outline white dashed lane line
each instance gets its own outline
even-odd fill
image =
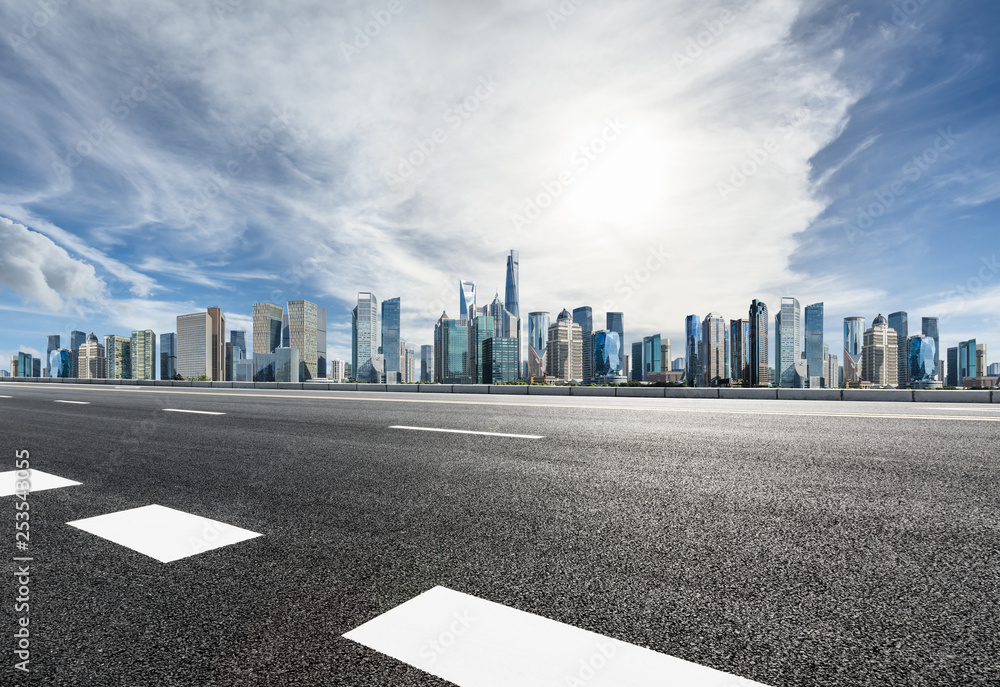
[[[389,429],[395,429],[419,431],[449,433],[501,437],[531,439],[541,439],[545,436],[487,432],[451,429],[403,426],[390,426]]]
[[[194,414],[217,415],[225,415],[225,412],[207,411],[192,410],[186,409],[182,409],[164,408],[163,411],[165,412],[188,413]]]

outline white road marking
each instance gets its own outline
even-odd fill
[[[170,562],[211,550],[261,536],[261,534],[221,522],[154,504],[137,508],[69,522],[67,524],[141,553],[164,563]]]
[[[13,398],[12,396],[2,395],[0,395],[0,398]]]
[[[58,403],[71,404],[90,404],[90,402],[77,401],[71,400],[55,400],[54,402]]]
[[[476,435],[531,439],[543,439],[545,436],[487,432],[463,430],[420,427],[408,426],[390,426],[391,429],[398,429],[420,431]]]
[[[539,616],[438,586],[358,627],[342,636],[462,687],[549,687],[555,685],[585,685],[589,687],[661,687],[665,685],[683,685],[687,687],[765,687],[759,683]]]
[[[167,412],[190,413],[195,414],[218,415],[225,415],[225,412],[203,411],[196,410],[180,409],[164,408],[163,411]]]
[[[17,482],[24,480],[24,472],[28,473],[27,480],[29,484],[29,493],[46,490],[80,485],[81,483],[35,469],[25,471],[9,471],[0,473],[0,497],[9,496],[17,493]],[[21,477],[17,477],[20,472]]]

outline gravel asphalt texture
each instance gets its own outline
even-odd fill
[[[437,584],[775,686],[999,685],[1000,669],[1000,405],[943,407],[920,404],[453,396],[428,398],[391,394],[41,386],[5,389],[0,405],[4,460],[0,471],[14,469],[15,450],[30,450],[31,467],[82,482],[80,486],[31,494],[31,678],[12,670],[15,584],[8,576],[0,622],[5,641],[2,685],[449,685],[340,636]],[[64,524],[70,521],[155,503],[259,532],[261,537],[166,564]],[[403,431],[391,424],[544,435],[541,440]],[[14,497],[0,498],[8,554],[14,554]],[[164,407],[220,411],[219,417],[163,412]],[[56,399],[90,401],[90,405],[57,404]]]

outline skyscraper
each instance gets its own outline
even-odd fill
[[[253,303],[253,354],[269,354],[282,345],[282,331],[283,309],[279,304],[265,303]]]
[[[583,376],[582,331],[581,326],[573,322],[572,315],[565,308],[560,314],[556,322],[550,325],[548,331],[548,340],[546,354],[546,368],[547,376],[555,377],[558,381],[567,382],[582,382]]]
[[[643,337],[642,348],[642,381],[648,381],[650,373],[658,373],[663,371],[662,344],[661,334],[659,334]]]
[[[507,258],[505,295],[504,304],[505,309],[509,312],[516,318],[520,318],[519,311],[519,253],[515,250],[511,250]]]
[[[156,333],[148,330],[133,330],[130,339],[130,353],[132,369],[132,378],[139,380],[154,380],[156,368]]]
[[[987,372],[987,349],[986,344],[978,344],[976,347],[976,376],[981,377],[986,376]]]
[[[935,369],[935,375],[938,380],[942,380],[941,371],[941,353],[939,331],[939,319],[936,317],[924,317],[922,320],[922,335],[927,336],[934,339],[936,348],[938,352],[938,358],[937,365]]]
[[[45,376],[60,376],[51,374],[50,367],[51,353],[61,348],[61,336],[57,334],[58,335],[48,335],[47,340]]]
[[[177,342],[175,333],[160,334],[160,380],[172,380],[177,373],[176,364],[176,350]]]
[[[483,383],[490,384],[496,384],[517,381],[519,374],[517,367],[517,339],[504,337],[494,337],[485,340],[482,347],[483,369]]]
[[[459,319],[468,321],[475,317],[477,313],[476,292],[476,287],[473,281],[460,280],[460,312]]]
[[[619,337],[620,342],[623,348],[625,340],[624,337],[623,321],[624,317],[622,312],[606,312],[606,329],[610,331],[617,332]]]
[[[776,354],[775,367],[780,387],[795,387],[795,361],[801,360],[801,310],[799,302],[795,298],[785,297],[781,300],[781,310],[776,316]]]
[[[209,377],[211,381],[225,381],[225,352],[226,330],[226,318],[220,307],[214,306],[207,308],[208,322],[210,330],[210,349],[208,357],[211,371]]]
[[[844,321],[844,357],[843,364],[845,387],[857,386],[862,379],[862,358],[864,342],[865,322],[864,317],[846,317]]]
[[[319,374],[320,345],[322,345],[323,368],[325,373],[325,310],[306,300],[287,301],[283,314],[283,346],[298,349],[298,381],[306,381],[318,378]],[[324,321],[320,322],[321,317]]]
[[[978,347],[976,339],[972,339],[967,341],[959,343],[958,352],[958,370],[957,381],[959,386],[965,386],[965,379],[979,377],[978,366],[978,357],[977,353]]]
[[[934,372],[938,359],[936,346],[932,338],[921,335],[916,335],[909,338],[909,342],[906,349],[908,353],[908,369],[907,377],[909,384],[915,388],[925,388],[935,385],[940,387],[940,383],[935,377]]]
[[[226,381],[250,381],[248,380],[237,380],[236,369],[239,362],[246,359],[245,330],[230,330],[230,340],[226,345]]]
[[[541,381],[544,377],[547,368],[546,363],[546,355],[548,343],[548,332],[550,324],[550,316],[548,312],[538,311],[529,313],[528,328],[528,352],[529,356],[528,363],[528,373],[531,378]]]
[[[104,335],[104,348],[107,368],[106,373],[106,379],[133,379],[133,366],[130,337],[115,335]]]
[[[358,292],[357,305],[353,311],[352,327],[352,369],[354,377],[359,383],[378,383],[381,376],[381,369],[377,369],[378,341],[378,300],[371,292]]]
[[[401,383],[404,369],[404,354],[402,350],[400,329],[401,315],[401,301],[400,296],[382,301],[382,347],[385,369],[386,382],[392,384]]]
[[[176,337],[177,343],[177,373],[184,377],[197,379],[203,376],[212,381],[224,381],[225,345],[225,317],[219,308],[212,306],[205,312],[178,316]]]
[[[644,345],[644,341],[637,341],[632,343],[631,348],[631,355],[628,357],[630,365],[629,375],[630,381],[643,381],[644,369],[643,357]]]
[[[730,378],[733,384],[746,387],[751,385],[750,377],[751,343],[751,321],[748,319],[730,320],[729,340],[730,344]]]
[[[617,332],[606,330],[600,330],[592,334],[592,341],[593,358],[592,367],[595,381],[602,384],[610,382],[610,378],[623,377],[623,368],[621,342]]]
[[[80,348],[86,340],[87,336],[85,332],[75,330],[71,332],[70,339],[70,349],[72,356],[72,377],[77,378],[79,376],[77,356]]]
[[[897,352],[897,358],[899,371],[898,376],[898,384],[900,388],[909,386],[909,376],[910,362],[908,348],[910,338],[908,324],[908,313],[904,311],[899,311],[890,314],[888,317],[888,326],[896,332],[898,341]]]
[[[769,315],[767,306],[761,301],[754,299],[751,304],[749,312],[750,326],[750,387],[769,387],[771,383],[769,361]]]
[[[896,358],[898,350],[897,334],[888,325],[887,320],[880,314],[873,322],[872,327],[865,331],[863,347],[861,376],[863,381],[867,381],[878,387],[898,387],[898,362]]]
[[[960,385],[959,372],[959,347],[950,347],[947,352],[947,377],[946,382],[948,386],[956,387]]]
[[[573,314],[573,321],[580,326],[582,334],[583,376],[583,382],[587,384],[591,383],[593,375],[592,366],[592,347],[593,319],[592,308],[589,306],[583,306],[574,309]]]
[[[95,334],[91,332],[78,349],[78,378],[85,379],[100,379],[107,378],[107,360],[105,354],[105,348],[98,340]]]
[[[446,384],[471,384],[471,376],[469,372],[469,327],[466,320],[457,320],[448,318],[444,312],[436,324],[434,334],[434,369],[437,383]]]
[[[488,383],[484,380],[489,376],[484,355],[484,345],[486,341],[495,337],[495,326],[492,316],[486,315],[478,315],[470,322],[468,352],[469,368],[468,372],[472,382],[476,384]]]
[[[712,312],[704,318],[702,325],[702,345],[701,352],[703,361],[704,387],[717,387],[729,378],[729,361],[730,353],[728,344],[729,340],[726,322],[718,312]]]
[[[805,352],[807,363],[808,378],[825,378],[824,363],[824,303],[820,302],[805,307]]]
[[[432,383],[434,380],[434,349],[433,345],[422,345],[420,351],[420,382],[427,383]]]
[[[685,335],[686,367],[685,376],[688,387],[702,386],[704,380],[703,365],[701,355],[701,348],[703,337],[701,318],[697,315],[690,315],[686,317],[685,328]]]

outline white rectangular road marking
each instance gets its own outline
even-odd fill
[[[29,492],[32,493],[45,490],[80,485],[81,483],[34,469],[26,470],[28,474],[27,480],[30,485]],[[8,471],[0,473],[0,497],[9,496],[17,493],[16,486],[18,481],[22,481],[25,471]],[[18,472],[22,474],[21,478],[17,478]]]
[[[225,415],[225,412],[204,411],[181,409],[164,408],[163,411],[166,412],[189,413],[195,414],[218,415]]]
[[[420,427],[408,426],[390,426],[391,429],[398,429],[420,431],[450,433],[490,436],[531,439],[543,439],[545,436],[501,433],[450,429]]]
[[[55,400],[54,402],[58,403],[71,404],[90,404],[90,402],[77,401],[71,400]]]
[[[516,609],[438,586],[358,627],[342,636],[463,687],[550,687],[556,685],[585,685],[589,687],[661,687],[668,684],[686,687],[765,687],[758,683]]]
[[[217,521],[155,504],[75,521],[67,524],[131,549],[165,563],[188,557],[203,552],[262,536],[258,533]]]
[[[4,395],[0,395],[0,398],[13,398],[12,396]]]

